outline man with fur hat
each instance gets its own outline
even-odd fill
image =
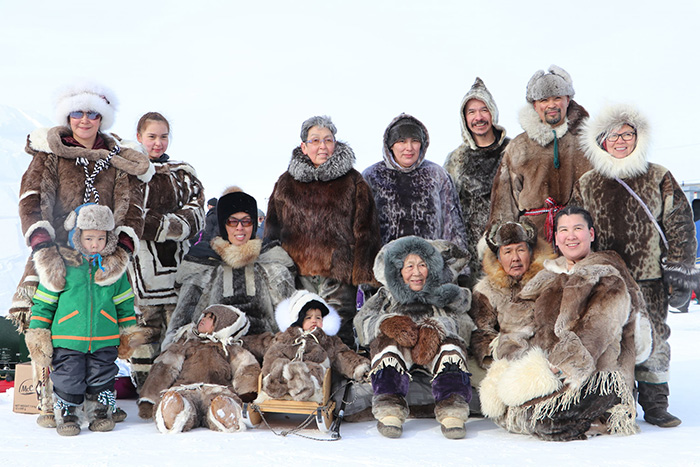
[[[591,166],[578,145],[578,137],[582,124],[588,116],[586,110],[573,100],[574,90],[570,74],[553,64],[546,73],[540,70],[534,74],[527,85],[526,96],[528,104],[520,113],[520,122],[524,131],[508,144],[493,182],[489,225],[504,221],[521,221],[526,217],[535,224],[540,236],[551,242],[553,238],[553,218],[557,211],[569,202],[574,184]]]
[[[678,308],[689,301],[693,288],[697,286],[699,270],[695,268],[696,246],[695,230],[691,208],[681,188],[669,170],[659,165],[648,162],[650,131],[647,119],[635,108],[628,105],[616,105],[604,109],[598,117],[585,126],[581,140],[586,156],[593,165],[593,170],[581,177],[575,186],[571,204],[583,207],[590,211],[598,228],[598,241],[601,248],[615,251],[621,255],[642,291],[654,332],[654,347],[650,358],[636,367],[635,374],[638,385],[638,401],[643,408],[645,421],[661,427],[675,427],[682,421],[668,412],[670,365],[669,327],[666,322],[669,304]]]
[[[369,361],[351,350],[337,335],[341,321],[337,311],[331,307],[319,296],[305,290],[298,290],[295,294],[278,305],[275,315],[280,332],[274,335],[270,333],[246,338],[245,343],[252,352],[262,358],[262,391],[258,396],[258,401],[287,398],[293,400],[323,403],[322,387],[326,371],[332,368],[345,377],[357,381],[363,380],[369,371]]]
[[[466,252],[467,248],[467,241],[458,198],[454,184],[445,170],[438,165],[425,159],[429,143],[428,129],[419,120],[410,115],[402,113],[391,121],[385,131],[383,142],[383,160],[369,167],[363,172],[363,176],[371,188],[377,208],[382,244],[386,244],[395,239],[405,236],[413,235],[428,239],[441,239],[449,241]]]
[[[206,308],[197,321],[184,326],[177,331],[174,342],[156,360],[144,384],[138,400],[139,416],[144,419],[153,418],[155,408],[155,419],[158,430],[163,433],[180,433],[201,426],[228,433],[244,431],[246,426],[242,423],[242,400],[252,401],[257,393],[257,389],[260,367],[254,356],[242,346],[241,337],[248,332],[250,325],[248,318],[241,310],[229,305],[213,305]]]
[[[44,368],[51,366],[50,378],[53,384],[54,411],[58,434],[65,436],[76,435],[81,431],[77,412],[85,399],[85,411],[88,416],[90,431],[111,431],[115,425],[111,414],[115,410],[114,391],[115,377],[118,371],[116,361],[121,329],[135,330],[134,295],[125,272],[119,274],[102,269],[103,258],[113,253],[117,246],[117,237],[114,230],[114,218],[109,207],[88,203],[70,213],[65,222],[69,245],[74,249],[62,247],[57,251],[65,263],[62,289],[57,291],[43,284],[57,284],[56,271],[47,269],[40,262],[36,265],[40,281],[34,299],[29,327],[25,332],[27,345],[34,366]]]
[[[487,370],[493,360],[491,343],[497,337],[500,330],[498,317],[504,308],[537,273],[542,270],[544,261],[555,257],[550,245],[537,235],[537,229],[527,220],[520,223],[510,221],[493,225],[486,234],[487,249],[484,254],[483,267],[486,276],[479,281],[473,290],[472,303],[469,313],[477,328],[471,335],[470,350],[481,370]],[[473,377],[472,382],[476,387],[480,381]]]
[[[461,205],[462,214],[467,230],[467,239],[470,258],[471,286],[475,284],[481,274],[481,265],[476,247],[486,227],[490,203],[491,189],[503,153],[510,140],[506,135],[505,129],[498,124],[499,113],[495,101],[481,79],[477,77],[473,85],[462,100],[460,107],[460,118],[463,143],[447,156],[444,167],[451,177],[456,187]]]
[[[237,187],[231,187],[220,198],[216,207],[219,234],[210,241],[211,253],[206,257],[187,255],[178,270],[176,284],[179,288],[178,301],[170,320],[162,346],[163,350],[167,347],[180,327],[198,320],[204,309],[211,305],[219,304],[235,306],[248,316],[251,334],[278,331],[274,316],[274,307],[294,293],[294,265],[290,257],[277,241],[263,246],[261,239],[257,238],[257,203],[253,197],[243,192]]]
[[[435,406],[434,413],[446,438],[455,439],[464,437],[471,396],[466,350],[474,324],[467,313],[471,297],[469,291],[446,281],[444,274],[444,263],[439,251],[429,241],[409,235],[389,243],[379,253],[375,261],[375,276],[385,285],[364,304],[354,321],[360,344],[370,348],[372,367],[370,373],[373,392],[372,411],[377,421],[378,432],[389,438],[400,437],[409,411],[406,399],[412,372],[421,371],[432,375],[431,385]]]
[[[114,214],[118,247],[102,257],[102,269],[96,270],[96,281],[122,274],[126,269],[130,254],[137,251],[144,224],[143,211],[144,183],[149,181],[155,170],[146,155],[124,144],[116,137],[105,132],[113,123],[117,103],[112,91],[97,83],[79,83],[61,90],[57,99],[55,113],[58,127],[36,129],[28,136],[26,151],[33,157],[21,181],[19,211],[22,230],[32,254],[13,299],[10,315],[21,331],[29,325],[32,300],[37,284],[36,266],[55,273],[44,286],[54,292],[64,289],[65,266],[57,247],[68,246],[68,232],[64,227],[64,221],[71,211],[84,203],[92,202],[109,207]],[[55,427],[50,394],[41,395],[40,426]],[[34,376],[38,380],[45,369]]]

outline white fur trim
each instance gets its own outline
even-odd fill
[[[340,317],[336,310],[332,307],[322,298],[318,295],[306,290],[297,290],[292,296],[279,303],[275,311],[275,319],[281,332],[283,332],[298,320],[300,311],[308,302],[315,300],[325,304],[329,311],[327,315],[323,317],[323,330],[325,334],[330,336],[336,335],[340,327],[341,321]]]
[[[503,373],[510,367],[510,362],[506,360],[495,360],[490,366],[485,378],[482,381],[479,387],[479,391],[481,410],[483,414],[490,418],[497,418],[503,415],[507,408],[501,399],[498,393],[498,389]]]
[[[27,246],[30,246],[30,240],[31,236],[37,229],[42,228],[46,230],[49,234],[51,238],[51,242],[55,240],[55,231],[53,227],[49,221],[42,220],[35,223],[28,228],[25,234],[25,239]]]
[[[634,335],[636,355],[635,364],[639,364],[647,360],[651,354],[653,342],[650,320],[646,317],[637,312],[637,319],[635,325],[635,333]]]
[[[110,128],[114,122],[114,115],[118,104],[114,93],[108,88],[98,83],[89,81],[83,81],[62,88],[57,94],[56,103],[54,113],[54,118],[59,125],[66,125],[69,113],[73,111],[97,111],[103,116],[99,130],[104,131]]]
[[[157,428],[161,433],[168,434],[180,433],[191,416],[194,410],[189,402],[186,398],[182,397],[184,408],[176,417],[175,421],[170,430],[167,429],[164,423],[162,412],[162,408],[166,400],[162,399],[157,409],[155,419]]]
[[[41,152],[48,153],[52,153],[48,141],[48,133],[51,128],[37,128],[30,133],[29,138],[29,147],[34,150]],[[65,126],[65,121],[63,123]]]
[[[207,418],[210,424],[216,427],[217,431],[228,433],[232,433],[245,431],[247,427],[243,421],[243,417],[242,410],[241,406],[234,401],[236,408],[235,418],[237,419],[237,423],[238,429],[233,429],[225,427],[214,415],[212,411],[212,406],[210,405],[207,411]]]
[[[539,348],[532,348],[520,359],[512,362],[508,370],[503,373],[497,389],[499,398],[508,406],[519,406],[532,399],[548,395],[561,388],[562,383],[553,373],[543,350]]]
[[[137,176],[138,179],[145,183],[149,183],[151,180],[156,171],[155,167],[153,163],[149,162],[149,166],[146,172],[143,174]]]
[[[134,245],[134,249],[133,254],[136,255],[139,253],[140,241],[133,228],[128,226],[118,226],[114,229],[114,233],[117,239],[122,232],[129,236],[132,241]]]
[[[561,139],[568,131],[568,117],[563,116],[565,122],[555,127],[543,122],[531,104],[529,104],[520,110],[519,115],[519,122],[529,138],[541,146],[546,146],[554,140],[554,134],[552,130],[556,131],[556,138]]]
[[[19,200],[20,202],[26,198],[27,198],[30,196],[36,195],[40,195],[40,191],[36,190],[30,190],[26,191],[20,195]]]

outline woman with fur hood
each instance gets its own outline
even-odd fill
[[[204,215],[204,191],[193,167],[185,162],[173,161],[166,153],[170,139],[170,124],[164,116],[157,112],[148,112],[141,117],[137,125],[137,138],[147,152],[157,171],[145,189],[145,224],[141,239],[142,245],[129,267],[129,272],[137,297],[139,313],[140,341],[144,343],[137,348],[130,360],[132,367],[132,376],[138,387],[142,385],[153,362],[160,350],[160,345],[166,329],[168,317],[172,314],[177,302],[175,279],[178,268],[189,249],[189,238],[202,228]]]
[[[650,131],[647,119],[635,108],[625,105],[618,105],[604,110],[584,128],[581,142],[594,169],[584,175],[575,186],[571,204],[583,207],[591,212],[598,229],[598,239],[601,249],[615,250],[622,257],[642,291],[654,332],[654,349],[649,359],[636,367],[639,401],[643,408],[645,421],[661,427],[672,427],[680,424],[681,420],[668,412],[670,349],[668,342],[670,329],[666,322],[668,306],[681,307],[689,301],[692,291],[697,285],[699,271],[695,269],[696,241],[692,210],[683,192],[670,171],[659,165],[648,162]]]
[[[210,241],[215,256],[202,257],[186,256],[177,273],[176,282],[179,286],[178,302],[168,325],[162,348],[167,348],[179,328],[189,323],[198,321],[204,309],[215,304],[232,305],[244,312],[250,322],[250,334],[278,331],[274,316],[274,309],[281,302],[294,293],[294,265],[287,253],[276,243],[270,243],[263,247],[262,242],[257,236],[257,203],[253,197],[243,192],[237,187],[231,187],[217,202],[217,212],[219,234]]]
[[[412,371],[423,371],[432,375],[432,392],[435,402],[435,417],[441,425],[443,434],[450,439],[464,438],[471,396],[466,350],[474,325],[467,312],[470,305],[470,292],[444,280],[444,264],[440,252],[426,240],[413,236],[398,239],[386,245],[375,260],[375,275],[385,285],[365,303],[355,319],[355,325],[361,346],[369,346],[371,355],[371,379],[373,391],[372,411],[378,422],[377,427],[381,434],[390,438],[400,438],[408,411],[406,399]]]
[[[254,356],[242,346],[241,337],[248,332],[250,324],[245,314],[235,307],[226,305],[213,305],[206,308],[198,320],[179,329],[172,345],[157,358],[143,386],[138,400],[139,416],[144,419],[153,418],[155,408],[155,419],[158,430],[163,433],[180,433],[202,426],[215,430],[229,433],[242,431],[246,429],[242,421],[242,400],[249,402],[255,398],[260,371],[260,367]]]
[[[350,347],[355,347],[352,320],[356,313],[357,286],[361,284],[373,284],[372,263],[380,247],[379,228],[375,206],[369,186],[353,167],[355,156],[349,145],[335,139],[337,129],[328,116],[315,116],[303,122],[300,136],[302,141],[293,151],[288,170],[278,180],[269,199],[265,230],[265,242],[278,240],[294,261],[298,269],[298,287],[316,293],[337,310],[341,318],[341,327],[337,335]]]
[[[459,199],[454,184],[445,169],[434,163],[425,159],[430,140],[427,129],[419,120],[412,116],[402,113],[391,121],[385,131],[383,141],[383,161],[372,165],[363,172],[363,176],[371,188],[379,217],[382,245],[398,238],[411,235],[427,239],[442,239],[451,242],[466,252],[467,248],[466,230],[462,217]]]
[[[126,270],[130,254],[138,251],[144,224],[143,213],[144,182],[148,182],[154,171],[153,166],[136,145],[129,146],[115,136],[104,132],[113,125],[117,102],[112,91],[97,83],[82,82],[65,88],[58,93],[55,110],[56,127],[36,129],[27,137],[26,152],[33,157],[21,181],[19,211],[22,230],[32,253],[13,299],[10,315],[22,332],[29,324],[32,299],[37,286],[37,270],[44,270],[45,287],[53,291],[62,290],[65,284],[66,269],[58,248],[68,246],[68,231],[63,224],[70,213],[79,206],[89,202],[109,207],[114,214],[118,246],[111,254],[103,256],[102,269],[97,271],[95,278],[97,282],[107,282],[122,275]],[[38,422],[41,426],[55,427],[50,391],[48,386],[37,384],[42,390],[40,397],[41,413]],[[38,384],[46,372],[45,368],[36,368],[35,380]]]
[[[473,291],[472,304],[469,313],[477,328],[471,335],[470,351],[480,369],[487,370],[493,360],[491,343],[497,337],[500,330],[499,319],[505,308],[534,276],[542,270],[544,261],[555,257],[552,249],[546,241],[538,236],[536,227],[527,220],[521,223],[506,222],[492,226],[486,233],[486,241],[488,248],[484,251],[483,268],[486,276],[478,282]],[[476,378],[471,378],[474,384]]]
[[[635,361],[644,360],[648,355],[651,343],[648,321],[640,319],[644,306],[642,295],[618,254],[610,251],[592,252],[591,247],[595,234],[589,212],[576,207],[566,207],[558,213],[554,222],[556,244],[562,255],[555,260],[545,260],[543,269],[524,286],[516,298],[504,306],[498,315],[500,334],[491,344],[494,359],[480,387],[481,411],[502,427],[514,433],[529,434],[546,440],[561,441],[584,439],[591,435],[608,434],[628,435],[639,431],[635,421],[636,407],[633,394]]]
[[[360,356],[345,345],[336,334],[340,327],[340,318],[336,310],[331,307],[319,296],[305,290],[299,290],[291,297],[278,305],[275,315],[280,332],[274,335],[269,333],[244,339],[246,345],[253,353],[262,357],[262,391],[258,396],[257,401],[261,402],[269,398],[276,399],[286,399],[323,403],[322,387],[326,371],[332,368],[345,377],[357,381],[363,380],[369,371],[369,360]]]

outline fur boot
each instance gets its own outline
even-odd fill
[[[379,394],[372,397],[372,412],[376,420],[378,421],[377,426],[379,433],[388,438],[399,438],[402,434],[403,429],[402,426],[409,412],[405,398],[396,394]]]
[[[197,425],[197,415],[196,410],[190,401],[176,390],[169,390],[164,394],[158,407],[155,416],[157,428],[162,433],[169,434],[189,431]]]
[[[437,402],[435,408],[435,418],[441,425],[441,430],[444,436],[449,439],[461,439],[465,437],[466,433],[465,424],[469,415],[469,407],[468,403],[462,395],[455,393],[446,398]]]
[[[668,384],[655,384],[640,382],[638,384],[638,400],[644,411],[644,419],[649,423],[661,427],[674,427],[680,425],[682,421],[677,417],[668,412],[668,397],[670,393]]]
[[[242,417],[242,408],[240,402],[234,398],[227,395],[222,394],[217,396],[211,401],[206,417],[206,423],[211,430],[219,431],[229,433],[243,431],[247,428],[244,423],[241,423]]]
[[[57,433],[62,436],[74,436],[79,434],[81,430],[79,418],[77,414],[80,406],[68,403],[54,394],[53,396],[54,404],[54,413]]]
[[[101,432],[107,432],[113,430],[115,425],[112,415],[115,404],[114,393],[110,390],[105,390],[97,394],[86,394],[85,410],[89,423],[89,427],[90,431]]]

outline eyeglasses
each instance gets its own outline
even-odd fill
[[[606,141],[613,143],[615,142],[621,137],[623,141],[630,141],[636,136],[636,132],[625,132],[620,134],[616,133],[611,134],[606,137]]]
[[[317,138],[313,138],[304,142],[307,144],[314,146],[318,146],[322,143],[321,142],[325,143],[326,146],[330,146],[335,144],[335,139],[331,137],[326,137],[328,138],[321,139]]]
[[[238,219],[233,217],[231,217],[226,220],[227,225],[232,227],[236,227],[240,224],[244,227],[249,227],[253,224],[253,220],[249,217],[246,217],[242,219]]]
[[[91,111],[74,111],[69,113],[69,116],[74,119],[81,119],[86,115],[89,120],[96,120],[102,116],[99,112]]]

